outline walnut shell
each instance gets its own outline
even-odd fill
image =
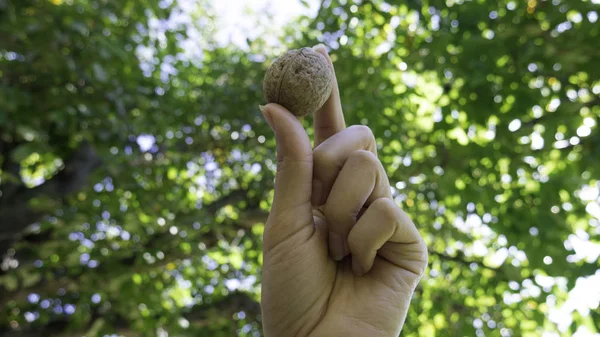
[[[267,71],[263,83],[264,95],[267,102],[280,104],[286,108],[295,115],[300,117],[314,112],[321,108],[331,93],[333,82],[333,70],[325,56],[310,48],[303,48],[288,51],[273,63]]]

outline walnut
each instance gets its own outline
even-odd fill
[[[313,113],[322,107],[331,94],[333,79],[333,69],[325,56],[310,48],[303,48],[295,50],[290,50],[283,55],[270,66],[265,75],[263,86],[265,99],[269,103],[277,103],[283,106],[298,117]]]

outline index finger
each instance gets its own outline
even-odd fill
[[[314,119],[314,129],[315,135],[314,148],[333,135],[345,129],[346,126],[342,109],[338,85],[332,61],[328,54],[324,45],[320,44],[312,48],[318,52],[325,56],[333,70],[333,83],[331,95],[320,109],[315,112]]]

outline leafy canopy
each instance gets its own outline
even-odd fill
[[[216,43],[213,11],[205,1],[0,0],[0,247],[5,254],[0,271],[0,332],[7,336],[233,336],[260,336],[260,295],[261,235],[271,200],[275,165],[275,140],[256,108],[262,101],[262,76],[273,58],[287,48],[326,43],[334,60],[348,124],[368,124],[378,139],[379,155],[389,175],[395,198],[418,225],[430,249],[430,268],[414,297],[402,336],[541,336],[544,330],[569,336],[579,329],[598,332],[597,301],[578,305],[567,292],[598,271],[600,144],[600,87],[598,2],[557,0],[503,1],[464,0],[378,1],[324,0],[315,17],[301,17],[286,28],[281,44],[275,48],[261,37],[248,41],[248,49]]]

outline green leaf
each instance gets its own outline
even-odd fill
[[[14,149],[11,153],[11,157],[12,161],[19,163],[24,160],[32,154],[36,152],[38,148],[35,143],[26,143],[21,145]]]

